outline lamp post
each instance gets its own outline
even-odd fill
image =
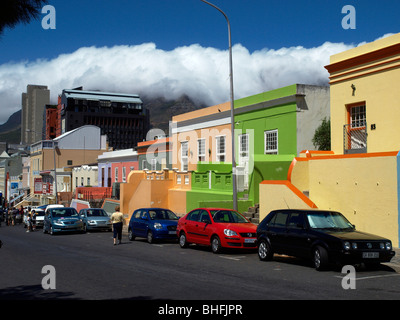
[[[231,33],[231,29],[229,20],[226,14],[219,8],[213,4],[204,0],[200,0],[203,2],[213,7],[223,14],[226,20],[228,25],[229,49],[229,62],[230,84],[230,108],[231,122],[231,126],[232,160],[232,173],[233,195],[233,209],[236,210],[238,209],[237,202],[237,197],[236,174],[236,158],[235,151],[234,120],[234,102],[233,79],[232,55]]]

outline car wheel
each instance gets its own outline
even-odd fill
[[[179,244],[181,248],[185,248],[188,247],[188,242],[187,244],[186,236],[184,232],[181,232],[180,236],[179,237]]]
[[[152,244],[154,241],[153,235],[151,231],[148,231],[147,236],[147,242],[150,244]]]
[[[212,252],[216,254],[220,253],[222,249],[221,244],[221,242],[218,236],[213,236],[211,242],[211,246]]]
[[[128,234],[128,239],[131,241],[135,240],[135,235],[133,233],[132,229],[129,229]]]
[[[315,269],[319,271],[326,269],[326,268],[328,264],[328,254],[326,249],[320,246],[318,246],[314,248],[313,253],[313,261]]]
[[[258,246],[258,255],[260,260],[263,261],[267,261],[272,259],[273,255],[273,253],[270,245],[267,240],[261,240]]]

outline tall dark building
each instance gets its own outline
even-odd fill
[[[109,144],[114,150],[131,148],[136,147],[137,143],[144,140],[150,127],[150,122],[149,111],[143,107],[143,103],[139,96],[135,94],[112,93],[93,91],[84,91],[80,89],[63,90],[61,97],[60,114],[61,121],[60,126],[61,130],[60,134],[85,125],[94,125],[100,127],[102,135],[107,135]]]

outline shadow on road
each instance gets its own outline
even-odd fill
[[[62,292],[55,290],[44,290],[41,285],[20,285],[22,286],[3,288],[5,289],[0,289],[0,300],[52,300],[63,299],[80,300],[73,296],[76,295],[72,292]]]

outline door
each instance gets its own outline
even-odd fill
[[[239,138],[239,166],[244,168],[243,173],[244,185],[244,189],[247,190],[248,189],[249,173],[249,134],[240,134],[238,138]]]
[[[309,240],[308,233],[305,227],[305,222],[304,213],[300,212],[292,212],[288,220],[287,224],[286,237],[286,241],[287,253],[291,255],[305,257],[310,257],[310,249],[311,241]]]
[[[267,234],[271,242],[272,250],[277,253],[286,253],[287,248],[286,241],[287,234],[286,233],[286,224],[289,213],[288,211],[284,211],[280,212],[276,212],[275,216],[273,217],[268,225],[268,232]]]
[[[196,225],[196,233],[198,237],[198,243],[200,244],[209,245],[211,240],[212,231],[212,227],[211,218],[207,210],[200,210],[199,213],[199,217],[198,221]]]
[[[189,213],[187,218],[186,219],[184,228],[186,232],[187,242],[199,243],[199,237],[197,228],[198,226],[198,222],[200,211],[201,210],[193,210],[193,211]]]

